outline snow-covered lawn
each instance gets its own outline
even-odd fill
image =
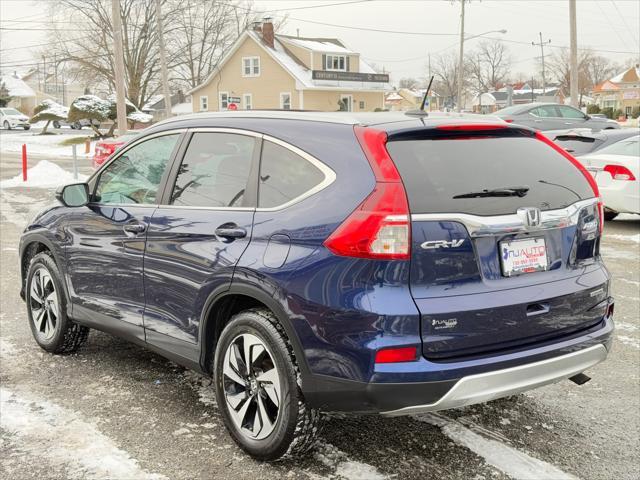
[[[68,140],[75,137],[67,135],[40,135],[27,131],[24,133],[0,134],[0,152],[21,152],[23,143],[27,145],[27,155],[31,154],[42,155],[49,155],[53,157],[72,157],[72,145],[60,145],[64,140]],[[90,154],[85,154],[85,147],[83,143],[76,146],[77,154],[79,158],[88,158],[93,156],[95,141],[91,141]],[[78,137],[85,138],[91,134],[87,131],[86,135],[79,134]]]

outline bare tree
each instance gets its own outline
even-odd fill
[[[435,78],[435,90],[442,94],[446,98],[445,103],[451,105],[455,104],[457,93],[458,71],[459,67],[458,62],[458,55],[454,52],[444,54],[434,57],[432,64],[432,73]],[[465,84],[468,85],[466,74],[465,77]],[[465,71],[467,66],[465,61]]]
[[[401,88],[413,89],[419,87],[420,83],[417,79],[413,78],[401,78],[398,85],[400,89]]]
[[[488,92],[494,89],[498,84],[503,82],[507,79],[510,69],[512,60],[508,49],[501,41],[481,41],[476,49],[470,52],[467,57],[467,61],[469,72],[471,86],[476,93]]]
[[[548,69],[550,73],[550,77],[558,84],[559,88],[565,92],[569,92],[570,74],[570,54],[568,48],[562,48],[555,51],[550,57],[548,63]],[[578,81],[579,89],[582,93],[589,88],[590,82],[587,72],[587,66],[591,57],[591,53],[587,50],[580,50],[578,53]]]
[[[585,74],[588,81],[587,88],[592,89],[592,88],[608,79],[614,75],[616,69],[613,63],[606,57],[595,54],[591,54],[585,63]]]
[[[189,89],[199,85],[216,66],[233,43],[257,16],[252,7],[252,2],[248,1],[235,3],[219,0],[197,2],[181,0],[172,0],[177,7],[168,32],[168,47],[171,53],[173,69],[173,82]]]

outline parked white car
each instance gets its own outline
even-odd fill
[[[621,213],[631,213],[640,214],[640,135],[636,135],[604,148],[593,154],[580,157],[579,159],[592,174],[597,182],[603,201],[605,209],[604,215],[606,220],[611,220]]]
[[[0,108],[0,124],[4,129],[9,130],[13,128],[21,127],[28,131],[31,127],[28,117],[19,111],[13,108]]]

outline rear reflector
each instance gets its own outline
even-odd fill
[[[547,144],[571,162],[584,176],[591,187],[595,197],[598,198],[599,228],[600,233],[602,233],[604,222],[603,204],[596,181],[590,173],[586,169],[583,164],[572,155],[544,135],[539,131],[535,131],[535,138]]]
[[[355,133],[371,166],[376,179],[376,185],[370,194],[324,242],[325,247],[336,255],[383,260],[408,260],[410,256],[410,217],[407,196],[399,174],[386,149],[387,134],[382,131],[356,126]]]
[[[604,171],[609,173],[612,177],[615,180],[632,181],[637,180],[633,174],[627,167],[620,165],[607,165],[604,167]]]
[[[415,346],[407,347],[389,348],[378,350],[375,357],[375,363],[394,363],[415,361],[417,358],[417,347]]]
[[[436,127],[437,130],[458,131],[481,131],[503,129],[508,128],[508,125],[499,123],[501,124],[464,124],[444,125],[440,125]]]

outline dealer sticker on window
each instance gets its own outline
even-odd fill
[[[500,242],[500,251],[503,275],[508,277],[521,274],[548,270],[548,263],[546,247],[544,238],[528,239]]]

